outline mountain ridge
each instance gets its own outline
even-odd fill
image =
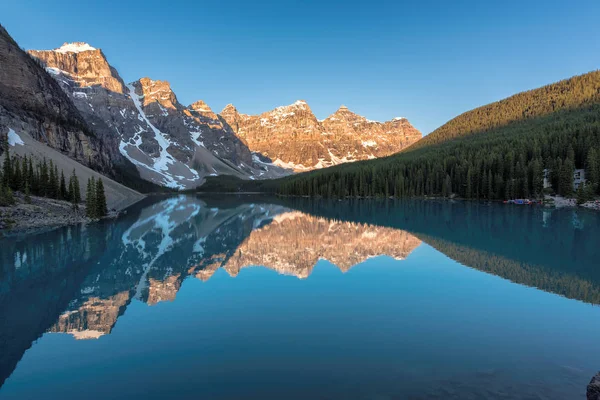
[[[126,159],[135,165],[142,178],[159,185],[181,189],[190,189],[201,185],[208,176],[230,175],[242,179],[262,179],[277,178],[299,171],[322,168],[341,163],[389,155],[421,138],[421,134],[407,121],[401,125],[390,121],[382,124],[357,116],[362,125],[356,128],[332,126],[336,133],[328,133],[329,120],[318,121],[305,101],[300,100],[257,115],[239,113],[232,103],[216,114],[204,100],[198,100],[187,106],[180,104],[169,82],[145,77],[127,84],[110,64],[101,49],[84,42],[72,42],[52,50],[30,50],[28,54],[42,61],[48,71],[72,100],[84,118],[107,146],[108,152],[114,159]]]

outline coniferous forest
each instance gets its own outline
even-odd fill
[[[554,192],[564,196],[573,196],[573,174],[575,169],[585,169],[587,183],[584,189],[589,196],[600,193],[600,71],[594,71],[533,90],[467,112],[453,119],[404,151],[389,157],[341,165],[321,170],[304,173],[278,180],[268,187],[285,195],[302,195],[332,197],[423,196],[457,196],[474,199],[489,199],[538,198],[543,195],[543,180],[545,168]]]
[[[7,138],[3,136],[2,145],[4,152],[4,157],[0,174],[0,206],[8,206],[15,203],[14,191],[23,193],[26,202],[31,202],[31,196],[43,197],[71,202],[75,208],[82,200],[79,180],[74,169],[68,177],[50,160],[44,159],[35,161],[32,157],[22,156],[24,157],[11,156]],[[89,182],[86,198],[86,214],[92,218],[98,218],[107,215],[106,199],[102,179],[92,180],[93,190],[90,191]]]

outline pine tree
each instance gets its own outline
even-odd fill
[[[57,196],[57,186],[54,185],[56,179],[54,167],[54,164],[52,160],[50,160],[48,169],[49,173],[48,172],[48,177],[47,196],[50,198],[56,198]]]
[[[77,206],[81,201],[81,195],[79,183],[76,173],[74,168],[73,171],[69,184],[69,195],[72,205],[73,203],[74,208],[78,207]]]
[[[24,191],[25,188],[28,184],[28,168],[27,157],[25,154],[22,159],[21,168],[21,176],[22,176],[20,185],[19,190]]]
[[[12,179],[12,171],[11,160],[8,141],[7,136],[3,136],[2,142],[4,153],[3,171],[2,171],[4,186],[9,186]]]
[[[64,173],[61,169],[61,174],[59,187],[60,199],[66,200],[69,201],[70,199],[69,193],[67,189],[66,184]]]
[[[40,166],[39,171],[39,183],[40,195],[44,197],[48,196],[49,190],[49,178],[48,167],[46,159],[44,158]]]
[[[559,186],[558,191],[561,196],[567,197],[573,194],[573,187],[574,165],[572,159],[567,159],[562,165],[559,177]]]
[[[60,188],[59,179],[58,168],[56,164],[54,164],[54,170],[51,182],[52,188],[53,188],[54,198],[60,199]]]
[[[586,164],[586,177],[587,179],[597,191],[600,191],[600,154],[593,148],[591,148],[588,153]]]
[[[38,183],[33,166],[33,162],[32,158],[29,158],[28,166],[27,170],[28,170],[27,174],[28,174],[27,182],[29,183],[31,192],[37,195],[38,189]]]
[[[86,215],[90,218],[97,218],[96,191],[96,183],[93,177],[89,177],[86,190]]]
[[[96,193],[96,211],[97,217],[102,217],[106,216],[107,212],[107,208],[106,199],[105,195],[103,182],[101,178],[97,180]]]
[[[12,177],[11,188],[16,191],[21,189],[22,179],[20,164],[20,163],[15,155],[13,158],[12,164],[13,168],[13,175]]]

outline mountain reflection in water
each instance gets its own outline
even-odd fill
[[[220,268],[234,278],[245,268],[260,266],[302,279],[308,278],[319,260],[327,260],[344,272],[370,258],[385,255],[400,260],[405,259],[423,242],[462,264],[522,284],[592,304],[600,303],[600,272],[597,267],[600,251],[595,241],[586,238],[599,238],[600,220],[598,214],[563,210],[557,211],[491,205],[434,201],[334,201],[299,199],[245,199],[226,201],[181,195],[159,199],[148,199],[117,220],[84,226],[71,226],[31,237],[3,239],[0,251],[0,312],[0,384],[4,383],[32,343],[46,332],[68,333],[77,339],[95,339],[110,333],[134,298],[151,305],[164,301],[173,301],[186,278],[191,277],[206,281]]]

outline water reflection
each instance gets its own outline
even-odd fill
[[[87,226],[70,227],[30,237],[3,239],[0,251],[0,312],[0,385],[10,375],[26,350],[45,332],[67,333],[78,339],[95,339],[110,333],[134,298],[151,305],[174,300],[184,280],[190,276],[205,281],[221,268],[234,278],[244,267],[261,266],[302,279],[309,277],[319,259],[326,259],[344,272],[371,257],[385,255],[401,260],[409,256],[423,241],[449,257],[467,266],[523,284],[597,305],[600,301],[600,271],[596,268],[600,253],[597,243],[585,238],[598,237],[600,222],[598,214],[477,204],[428,201],[355,201],[335,202],[294,199],[227,202],[182,195],[145,201],[118,220]]]

